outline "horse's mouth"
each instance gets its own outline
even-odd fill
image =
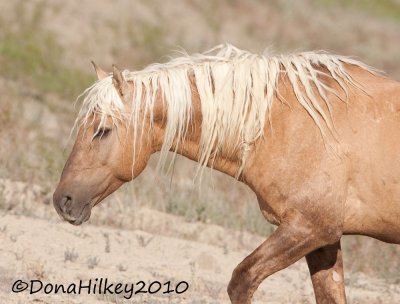
[[[83,208],[81,215],[76,218],[68,216],[68,218],[64,217],[64,219],[68,221],[70,224],[78,226],[87,221],[88,221],[91,215],[91,208],[86,208],[89,204]],[[88,210],[86,211],[83,210]]]
[[[81,210],[79,214],[77,215],[78,216],[69,214],[70,213],[59,212],[59,214],[62,218],[63,219],[69,222],[70,224],[75,225],[80,225],[85,222],[89,220],[91,213],[91,203],[87,203]]]

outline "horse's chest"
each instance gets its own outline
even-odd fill
[[[279,225],[281,222],[280,216],[279,216],[277,211],[273,209],[270,205],[259,197],[258,196],[258,201],[260,209],[265,219],[270,223],[274,225]]]

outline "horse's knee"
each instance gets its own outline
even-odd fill
[[[251,289],[251,283],[250,276],[247,269],[240,264],[234,269],[234,270],[230,281],[228,285],[227,291],[230,299],[233,304],[240,303],[250,303],[252,294]]]
[[[228,286],[228,293],[232,303],[238,303],[243,304],[250,303],[252,296],[259,285],[266,277],[290,265],[313,250],[325,246],[338,240],[341,235],[340,227],[334,228],[334,224],[321,221],[317,223],[308,215],[304,215],[301,211],[293,209],[287,209],[284,215],[283,221],[276,231],[263,243],[239,264],[232,273],[232,277]]]

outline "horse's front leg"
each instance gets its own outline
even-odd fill
[[[317,304],[345,304],[346,302],[344,279],[343,265],[340,241],[339,241],[334,244],[323,247],[313,251],[306,256],[307,263],[310,271],[316,300]]]
[[[276,272],[287,267],[314,250],[337,241],[340,236],[334,236],[339,234],[322,235],[320,231],[325,231],[311,220],[307,219],[301,212],[291,209],[286,212],[286,213],[278,229],[262,244],[252,253],[241,262],[235,269],[228,287],[228,293],[232,303],[237,304],[247,304],[251,303],[251,298],[261,282],[266,278]]]

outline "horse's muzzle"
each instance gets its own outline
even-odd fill
[[[91,210],[90,203],[82,203],[76,202],[71,194],[67,193],[58,193],[56,189],[56,191],[53,195],[53,204],[57,212],[61,217],[63,219],[74,225],[79,225],[86,221],[90,218]]]

